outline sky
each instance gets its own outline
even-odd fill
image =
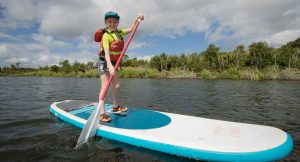
[[[300,37],[300,0],[180,0],[113,0],[17,0],[0,0],[0,67],[20,62],[22,67],[34,67],[57,64],[63,60],[68,59],[71,63],[75,61],[81,62],[96,61],[99,44],[93,41],[95,29],[104,27],[104,14],[109,11],[116,11],[121,17],[118,29],[130,27],[140,12],[145,16],[145,20],[140,25],[126,53],[130,58],[149,59],[164,52],[171,55],[198,53],[202,52],[212,43],[220,47],[222,51],[230,51],[240,44],[247,46],[253,42],[264,41],[274,47],[278,47],[288,42]]]

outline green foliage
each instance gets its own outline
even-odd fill
[[[239,76],[240,74],[241,79],[252,80],[259,80],[263,79],[263,74],[259,69],[255,68],[245,68],[239,71]]]
[[[14,64],[11,64],[11,68],[17,71],[20,69],[20,62],[18,62]]]
[[[249,47],[250,54],[248,60],[248,64],[251,64],[249,65],[257,68],[262,69],[267,66],[274,64],[272,55],[273,49],[274,48],[267,46],[269,45],[265,42],[258,42],[256,43],[252,43]]]
[[[122,70],[118,71],[118,73],[121,77],[126,78],[156,78],[158,73],[158,71],[156,70],[139,67],[137,68],[130,67],[126,67],[128,68],[123,68]]]
[[[71,71],[71,65],[70,65],[68,60],[63,60],[65,61],[62,61],[59,63],[62,67],[61,68],[64,73],[70,73]]]
[[[214,44],[210,44],[209,46],[204,53],[204,59],[205,57],[204,61],[207,61],[209,66],[209,69],[214,71],[221,70],[220,67],[219,59],[218,56],[220,48],[215,46]]]
[[[57,73],[59,71],[59,67],[56,65],[54,65],[50,67],[50,71]]]
[[[173,55],[162,53],[151,58],[149,62],[145,60],[140,60],[136,58],[130,59],[128,57],[123,60],[122,64],[123,70],[119,71],[121,77],[157,78],[192,78],[199,77],[205,79],[215,79],[219,78],[226,79],[250,79],[254,80],[267,79],[295,79],[300,78],[300,73],[298,72],[300,68],[300,38],[299,38],[275,49],[271,47],[265,42],[255,42],[250,45],[247,51],[244,45],[238,45],[233,51],[225,52],[220,51],[220,48],[213,44],[210,44],[206,50],[200,53],[193,53],[189,55],[184,54],[178,55]],[[71,65],[68,60],[63,60],[57,65],[34,68],[23,68],[20,63],[11,64],[10,67],[0,67],[0,75],[14,75],[18,76],[22,75],[29,76],[33,75],[38,76],[57,76],[82,77],[99,77],[97,70],[97,64],[92,62],[84,63],[75,62]]]
[[[84,74],[85,70],[86,72],[85,65],[80,63],[76,61],[75,61],[72,67],[73,71],[78,72],[83,72]]]
[[[213,75],[213,73],[206,69],[203,69],[200,74],[200,78],[205,79],[210,79],[214,78]]]
[[[233,68],[230,68],[221,72],[219,75],[221,75],[217,78],[229,79],[233,79],[237,80],[235,79],[240,79],[240,74],[238,70],[236,68],[232,67]]]
[[[151,58],[150,63],[149,63],[151,68],[154,68],[160,71],[162,71],[161,61],[160,60],[160,56],[155,56]]]
[[[120,71],[118,71],[118,74],[121,76],[119,77],[130,78],[138,78],[142,76],[143,72],[139,70],[136,70],[132,68],[128,68],[124,69]]]
[[[287,68],[283,70],[280,72],[280,79],[289,80],[300,80],[300,71],[299,69]]]
[[[284,45],[278,49],[277,50],[275,54],[276,54],[276,60],[280,66],[285,67],[292,68],[296,68],[300,69],[300,59],[299,61],[300,53],[300,38],[299,38],[294,41],[289,42],[285,45]]]
[[[263,75],[264,74],[263,78],[265,79],[269,79],[273,80],[276,79],[280,79],[280,70],[278,66],[276,65],[271,65],[273,66],[269,66],[262,70]]]
[[[127,67],[141,67],[148,66],[148,62],[145,60],[139,60],[136,58],[132,58],[134,59],[127,59],[121,63],[122,66]]]
[[[234,58],[234,60],[235,58],[234,63],[237,69],[244,65],[245,63],[245,59],[246,61],[245,57],[246,55],[245,46],[243,45],[238,45],[233,52]]]
[[[86,69],[87,71],[92,69],[95,68],[94,65],[94,63],[92,62],[88,62],[86,65]]]
[[[146,70],[145,68],[144,78],[158,78],[159,76],[159,71],[156,69],[147,68]]]

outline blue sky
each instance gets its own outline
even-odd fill
[[[182,0],[166,1],[155,0],[151,1],[141,0],[137,1],[127,0],[117,1],[101,0],[55,0],[49,1],[27,0],[22,1],[12,0],[8,1],[0,0],[0,68],[21,61],[21,66],[32,67],[57,64],[64,59],[81,62],[96,61],[99,45],[93,41],[93,34],[96,28],[104,27],[103,16],[108,11],[116,11],[121,15],[120,28],[127,27],[132,24],[139,13],[143,13],[145,17],[128,49],[127,53],[131,58],[148,59],[163,52],[173,55],[199,53],[207,48],[210,43],[216,44],[224,51],[231,51],[239,44],[248,45],[256,41],[267,41],[271,46],[277,47],[300,36],[300,5],[297,0],[265,0],[258,3],[250,0],[239,1],[235,0],[220,1],[220,0],[203,1],[191,0],[186,1]]]
[[[195,52],[199,53],[201,51],[205,50],[207,46],[207,42],[205,39],[204,33],[203,32],[193,33],[189,32],[181,36],[177,36],[176,38],[172,38],[155,36],[143,37],[138,39],[137,41],[140,42],[149,42],[151,43],[143,48],[132,50],[135,53],[143,53],[147,55],[152,55],[159,54],[163,52],[170,54],[179,54],[184,53],[189,54]],[[142,26],[141,29],[142,31]]]

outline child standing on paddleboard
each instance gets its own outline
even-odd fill
[[[129,33],[133,30],[135,24],[128,28],[122,29],[117,29],[119,22],[120,16],[115,12],[107,12],[104,17],[105,21],[106,28],[102,38],[100,53],[98,68],[100,74],[101,84],[101,88],[99,96],[99,100],[102,94],[107,83],[110,75],[113,75],[112,83],[113,109],[114,112],[122,112],[127,111],[127,108],[120,105],[117,99],[118,92],[120,85],[119,75],[115,72],[114,67],[124,47],[124,36]],[[99,109],[101,114],[100,119],[103,122],[108,122],[112,119],[105,113],[104,108],[104,102]],[[137,19],[144,20],[144,16],[140,13]]]

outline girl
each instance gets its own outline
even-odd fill
[[[127,108],[120,106],[117,99],[118,91],[120,84],[119,77],[117,73],[115,72],[114,67],[123,49],[124,45],[124,36],[129,33],[133,30],[135,24],[128,28],[119,30],[117,29],[119,22],[120,17],[117,13],[113,12],[106,12],[104,20],[105,18],[106,29],[102,39],[100,53],[98,70],[100,74],[101,84],[101,88],[99,96],[99,101],[104,89],[104,88],[108,82],[109,76],[113,74],[112,83],[113,109],[114,112],[122,112],[127,111]],[[99,109],[101,114],[100,119],[103,122],[108,122],[112,119],[105,113],[104,108],[104,102]],[[140,13],[137,19],[144,20],[144,16]]]

